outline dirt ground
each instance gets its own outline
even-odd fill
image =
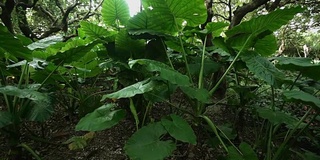
[[[74,130],[75,126],[79,119],[75,117],[70,119],[65,115],[58,111],[42,126],[35,123],[28,123],[27,126],[31,126],[29,129],[35,134],[44,136],[43,140],[36,140],[27,136],[26,130],[22,130],[22,135],[21,142],[22,142],[30,146],[43,160],[124,160],[129,159],[126,155],[123,149],[125,143],[134,132],[135,130],[135,126],[134,121],[130,114],[127,114],[126,119],[122,121],[117,125],[110,129],[104,131],[96,132],[93,138],[84,149],[74,151],[68,149],[68,145],[62,143],[66,141],[73,136],[78,135],[83,135],[87,132],[75,132]],[[194,146],[183,143],[177,143],[177,149],[171,156],[166,159],[170,160],[213,160],[217,158],[217,155],[223,155],[222,149],[212,149],[207,143],[208,133],[204,132],[204,130],[199,127],[193,126],[195,132],[197,136],[197,145]],[[8,160],[7,155],[9,152],[4,135],[0,135],[0,160]],[[159,104],[153,108],[152,113],[154,117],[160,117],[167,114],[170,114],[169,110]],[[44,140],[48,142],[41,142]]]

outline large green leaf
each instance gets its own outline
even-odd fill
[[[205,76],[210,75],[215,72],[219,70],[220,66],[220,64],[210,59],[205,59],[204,64],[204,66],[203,71]],[[192,58],[196,61],[195,62],[191,62],[187,65],[189,65],[190,73],[193,75],[199,76],[198,75],[200,71],[202,62],[201,63],[201,58],[199,57],[197,58]],[[215,50],[218,51],[220,50]],[[222,52],[221,49],[220,51]]]
[[[12,118],[13,118],[11,113],[6,111],[0,111],[0,129],[4,127],[13,123]]]
[[[31,121],[38,121],[43,122],[50,118],[50,117],[54,111],[52,105],[52,104],[47,94],[41,93],[43,95],[39,96],[38,94],[37,99],[32,102],[33,104],[28,110],[27,108],[26,118]]]
[[[270,13],[266,15],[263,15],[245,22],[244,22],[239,25],[234,27],[226,32],[226,35],[229,37],[239,34],[252,34],[255,36],[259,35],[259,34],[268,30],[273,32],[280,28],[283,25],[287,24],[289,20],[290,20],[298,13],[304,11],[302,10],[305,10],[300,7],[293,7],[291,8],[279,9]]]
[[[210,96],[209,91],[203,88],[200,89],[187,86],[181,86],[180,88],[184,93],[190,97],[190,98],[195,99],[203,103],[208,103],[210,99],[209,100]]]
[[[269,34],[271,35],[268,35],[262,38],[263,39],[258,39],[254,46],[256,52],[263,56],[269,56],[275,53],[278,48],[277,41],[277,40],[274,34]]]
[[[166,22],[166,24],[170,24],[171,25],[166,27],[170,28],[175,28],[175,22],[181,23],[182,25],[182,22],[186,21],[188,27],[189,26],[195,27],[205,22],[207,17],[205,6],[202,0],[143,0],[143,7],[148,8],[147,13],[160,16],[161,17],[154,17],[154,21]]]
[[[193,130],[189,124],[182,118],[176,115],[172,114],[167,118],[162,118],[161,122],[162,124],[171,136],[180,141],[190,143],[195,145],[196,143],[196,136]]]
[[[42,122],[48,119],[53,112],[53,110],[50,99],[48,95],[48,94],[38,92],[33,89],[27,89],[29,88],[24,89],[20,89],[14,86],[6,86],[0,88],[0,93],[5,94],[11,96],[15,96],[21,98],[26,98],[32,101],[32,105],[30,106],[24,106],[29,108],[26,108],[26,113],[21,113],[23,117],[27,118],[29,120],[34,121],[38,121]]]
[[[17,58],[22,58],[27,60],[31,60],[31,49],[30,51],[27,47],[23,46],[22,42],[11,34],[6,28],[7,27],[3,26],[0,22],[0,57],[3,51],[8,53]]]
[[[88,38],[95,39],[101,39],[109,41],[113,41],[115,40],[115,36],[117,33],[117,32],[110,29],[106,29],[102,27],[92,23],[84,21],[83,21],[79,24],[81,25],[81,29],[85,34]]]
[[[97,43],[98,42],[94,41],[90,43],[89,44],[77,46],[73,48],[71,48],[63,52],[59,52],[55,55],[51,56],[47,58],[48,61],[52,61],[56,64],[60,64],[61,62],[66,63],[70,63],[74,61],[76,61],[80,59],[88,53]],[[65,47],[67,47],[66,45]]]
[[[206,32],[212,33],[212,36],[215,37],[219,37],[224,29],[230,24],[223,22],[209,22],[208,24],[207,22],[206,28],[205,26]]]
[[[104,105],[98,108],[91,113],[88,114],[79,121],[75,128],[78,132],[79,130],[86,131],[99,131],[110,128],[119,123],[119,121],[120,121],[125,118],[126,113],[125,110],[119,109],[121,110],[113,110],[113,109],[115,105],[113,104],[106,104],[108,105]]]
[[[265,58],[260,56],[254,52],[248,52],[247,54],[242,56],[242,59],[246,64],[250,71],[254,73],[257,77],[263,80],[269,84],[270,85],[277,86],[279,85],[281,80],[284,78],[284,74],[280,71],[270,62]]]
[[[163,126],[158,122],[159,123],[154,123],[150,124],[147,126],[143,127],[135,133],[130,138],[125,145],[124,149],[125,149],[126,154],[131,158],[129,159],[138,160],[161,160],[170,155],[176,148],[175,144],[171,141],[161,141],[160,138],[163,135],[167,133],[167,132]]]
[[[288,125],[288,127],[294,127],[298,122],[297,118],[294,117],[282,111],[277,110],[273,111],[272,109],[268,108],[262,108],[260,107],[256,109],[259,114],[259,116],[263,118],[268,120],[275,125],[284,123]]]
[[[293,90],[291,91],[284,91],[283,94],[289,101],[300,102],[305,104],[310,105],[317,108],[318,109],[320,109],[320,99],[308,93],[301,91]]]
[[[151,91],[156,86],[156,82],[149,79],[146,79],[146,80],[138,82],[134,84],[124,88],[116,92],[109,94],[103,95],[101,101],[105,100],[107,98],[114,99],[127,98],[132,97],[138,94],[142,94]]]
[[[240,151],[241,151],[242,155],[239,154],[237,150],[233,147],[228,147],[229,152],[227,160],[258,160],[257,154],[255,152],[250,145],[245,142],[242,142],[239,147]]]
[[[316,64],[312,63],[312,59],[308,58],[296,57],[275,57],[277,58],[273,58],[279,62],[277,64],[276,62],[276,67],[280,69],[288,70],[293,71],[300,71],[302,74],[304,76],[315,79],[316,80],[320,80],[320,74],[319,74],[316,72],[320,70],[320,64]]]
[[[179,31],[177,27],[182,26],[182,22],[186,22],[186,25],[191,26],[197,26],[204,23],[206,20],[207,15],[204,3],[202,0],[182,0],[184,1],[178,0],[143,0],[142,3],[146,11],[147,17],[152,17],[152,19],[148,18],[154,26],[160,26],[164,30],[168,32],[172,32]],[[146,22],[146,19],[142,19],[141,22]],[[144,18],[146,17],[138,16],[140,18]],[[147,29],[144,27],[140,29]]]
[[[135,35],[140,35],[146,33],[148,33],[154,35],[161,35],[164,33],[158,32],[162,30],[161,26],[156,24],[157,23],[152,23],[152,17],[148,16],[148,15],[145,10],[143,10],[130,19],[129,20],[127,26],[128,29],[130,34]]]
[[[242,23],[239,25],[234,27],[226,32],[227,37],[229,37],[228,42],[234,48],[240,50],[244,45],[247,41],[245,48],[253,47],[256,42],[263,43],[265,41],[269,41],[273,45],[269,45],[262,47],[267,49],[267,53],[263,52],[261,54],[265,55],[266,54],[272,54],[271,51],[274,50],[274,40],[270,41],[272,38],[266,36],[271,34],[278,29],[283,25],[287,24],[289,20],[291,20],[294,16],[296,14],[304,10],[300,7],[293,7],[291,8],[279,9],[268,14],[257,17],[250,20]],[[258,44],[255,49],[262,45]],[[261,41],[263,42],[259,42],[259,39],[265,39]]]
[[[120,23],[125,25],[130,17],[129,10],[126,0],[104,0],[102,7],[101,13],[104,21],[106,25],[115,26],[113,25],[118,24]]]
[[[51,45],[58,43],[56,42],[61,42],[63,41],[63,37],[58,35],[53,35],[55,36],[52,36],[45,38],[33,43],[28,45],[27,47],[31,50],[40,49],[45,49]]]
[[[155,102],[161,102],[165,101],[169,99],[171,94],[175,91],[177,87],[175,85],[168,83],[162,82],[158,82],[156,86],[154,87],[152,91],[145,93],[144,94],[144,98],[148,100],[148,101]]]
[[[184,75],[177,71],[172,69],[172,68],[161,62],[156,61],[147,59],[136,59],[138,60],[133,60],[129,61],[129,65],[131,68],[135,65],[138,64],[143,66],[147,70],[150,72],[154,72],[159,73],[159,76],[164,79],[168,81],[173,84],[176,84],[180,86],[189,86],[190,84],[189,78],[185,75]]]
[[[77,70],[73,70],[71,71],[75,73],[73,74],[78,74],[80,78],[81,77],[85,77],[83,78],[89,77],[93,77],[99,74],[102,70],[99,66],[99,62],[97,57],[97,53],[95,52],[88,52],[87,54],[77,61],[76,61],[70,64],[74,67],[78,69]]]
[[[142,58],[144,55],[145,48],[145,44],[143,40],[136,40],[131,38],[128,33],[127,30],[121,30],[117,36],[116,35],[115,44],[115,50],[116,52],[114,54],[110,52],[109,55],[113,58],[114,58],[126,61],[130,58],[136,59],[138,58]]]

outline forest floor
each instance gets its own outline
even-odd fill
[[[84,149],[76,150],[70,150],[67,144],[62,144],[74,136],[82,136],[88,132],[75,132],[75,126],[79,120],[76,115],[70,120],[59,107],[56,107],[56,111],[52,117],[44,124],[40,125],[34,122],[30,122],[26,123],[30,131],[38,135],[42,135],[42,140],[35,140],[35,138],[30,138],[30,134],[24,129],[22,129],[22,133],[21,142],[26,144],[32,148],[43,160],[124,160],[128,159],[123,148],[126,142],[132,135],[135,131],[135,125],[133,117],[127,113],[127,117],[115,126],[109,129],[95,133],[93,138]],[[197,136],[197,145],[189,145],[185,143],[177,143],[177,150],[166,160],[213,160],[218,158],[218,155],[222,156],[224,153],[222,148],[213,149],[207,142],[209,135],[214,133],[204,132],[204,129],[196,126],[192,126]],[[162,116],[168,115],[171,113],[168,108],[163,106],[165,104],[159,103],[154,106],[151,115],[155,121],[159,120]],[[0,134],[0,160],[6,160],[10,151],[6,142],[6,138]],[[224,121],[220,118],[225,117],[221,109],[215,109],[211,112],[220,112],[216,114],[214,113],[210,116],[215,118],[218,121]]]
[[[80,132],[75,131],[75,125],[79,122],[80,118],[76,115],[72,117],[67,116],[66,113],[61,106],[57,105],[54,113],[49,120],[42,125],[34,122],[25,123],[29,130],[21,129],[21,142],[29,146],[40,156],[42,160],[125,160],[129,159],[124,150],[125,143],[132,135],[136,130],[135,122],[126,104],[122,106],[119,104],[120,107],[127,110],[127,117],[118,124],[111,128],[103,131],[95,132],[92,140],[88,142],[87,146],[83,149],[77,150],[70,150],[65,142],[74,136],[82,136],[89,132]],[[177,148],[170,157],[166,158],[166,160],[214,160],[227,155],[221,145],[211,146],[214,142],[208,137],[215,137],[213,133],[204,128],[202,128],[207,125],[191,125],[197,137],[197,145],[190,145],[185,143],[177,142]],[[233,110],[225,106],[207,106],[206,115],[217,125],[224,125],[228,123],[237,127],[238,127],[238,136],[233,142],[237,147],[242,142],[254,143],[254,139],[253,124],[260,125],[251,118],[247,118],[252,116],[244,114],[245,119],[238,119]],[[156,103],[153,107],[150,116],[155,121],[159,121],[162,117],[170,114],[174,112],[165,103]],[[9,160],[8,155],[10,151],[8,148],[7,139],[4,135],[0,133],[0,160]],[[30,132],[42,138],[37,140],[33,137],[30,137]],[[235,122],[241,122],[244,128],[237,124],[232,124]],[[186,108],[190,108],[189,104],[183,104]],[[183,97],[177,96],[185,103]],[[30,160],[33,158],[23,158],[23,160]],[[184,118],[188,120],[188,116]],[[301,147],[301,143],[297,145]]]

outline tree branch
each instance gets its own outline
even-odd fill
[[[78,2],[74,4],[73,5],[68,7],[66,10],[67,11],[63,11],[64,15],[63,13],[62,19],[60,23],[56,24],[55,23],[57,22],[54,22],[55,26],[54,24],[53,27],[49,28],[49,30],[44,32],[40,37],[40,39],[42,39],[49,36],[54,33],[61,31],[64,31],[66,33],[68,29],[68,18],[69,14],[73,11],[74,8],[80,4],[82,3]],[[56,0],[57,3],[58,0]]]
[[[56,5],[60,10],[62,14],[66,14],[64,12],[64,9],[63,9],[59,0],[55,0]]]
[[[275,0],[274,2],[270,4],[266,4],[266,10],[269,12],[275,10],[280,4],[281,0]]]
[[[27,20],[26,13],[26,9],[30,7],[30,8],[34,6],[37,2],[39,0],[34,0],[33,3],[34,4],[27,4],[28,2],[28,0],[22,0],[17,4],[16,8],[15,8],[18,15],[18,24],[19,28],[24,35],[29,38],[33,40],[35,38],[37,38],[35,34],[34,34],[30,28],[29,24]]]
[[[229,21],[229,18],[222,16],[224,15],[217,14],[213,14],[213,16],[219,17],[227,21]]]
[[[243,5],[243,6],[237,8],[233,13],[234,15],[231,21],[229,28],[233,28],[234,26],[239,24],[242,20],[244,16],[248,13],[253,11],[261,6],[265,4],[269,1],[271,0],[252,0],[252,1],[248,3]]]
[[[2,11],[0,15],[0,18],[10,33],[14,34],[14,31],[12,21],[12,17],[11,15],[15,5],[15,1],[13,0],[6,0],[5,4],[2,4],[1,7]]]
[[[46,15],[52,23],[53,22],[55,21],[54,16],[49,12],[51,11],[49,11],[42,6],[40,5],[38,5],[35,7],[34,8],[35,11],[39,11]]]
[[[28,4],[28,2],[19,2],[18,1],[17,6],[21,6],[25,8],[33,8],[36,4],[38,1],[39,0],[34,0],[32,4]]]
[[[229,13],[228,11],[229,14],[228,21],[231,22],[233,16],[232,13],[232,0],[228,0],[228,5]]]
[[[61,25],[61,30],[65,32],[66,33],[68,29],[68,17],[71,12],[77,5],[81,4],[82,3],[78,2],[73,5],[68,7],[64,14],[62,19],[61,23],[60,27]]]
[[[220,0],[221,1],[215,2],[212,3],[214,4],[221,4],[228,5],[228,3]]]

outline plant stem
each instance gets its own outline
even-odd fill
[[[151,106],[152,104],[150,100],[147,105],[145,113],[143,118],[142,127],[145,123],[145,121],[146,117],[150,111],[151,110]]]
[[[286,146],[286,145],[291,138],[294,133],[298,128],[300,125],[307,117],[312,110],[312,108],[310,108],[299,121],[295,126],[290,132],[287,137],[286,137],[284,141],[280,146],[276,153],[275,152],[275,157],[274,155],[273,160],[277,160],[280,158],[278,158],[284,150],[284,149]]]
[[[19,116],[15,114],[18,114],[19,106],[16,106],[18,99],[18,97],[16,96],[14,96],[12,104],[11,113],[15,115],[14,118],[15,123],[19,123],[20,119],[19,121],[19,118],[16,117]],[[21,87],[24,75],[25,72],[28,66],[28,65],[27,61],[26,64],[23,66],[21,74],[19,79],[18,86],[16,86],[20,89]]]
[[[170,65],[173,70],[174,68],[174,67],[169,55],[167,51],[166,54],[166,55]],[[162,38],[161,37],[161,42],[163,46],[163,47],[166,51],[166,48],[165,43],[164,43]]]
[[[268,136],[267,151],[267,160],[271,160],[272,154],[271,146],[272,144],[273,127],[272,123],[269,122],[269,131]]]
[[[176,19],[174,19],[176,29],[179,31],[178,33],[180,44],[181,47],[183,52],[182,53],[182,54],[186,68],[188,77],[189,77],[191,83],[193,83],[192,77],[190,71],[190,69],[188,63],[187,56],[182,40],[182,31],[180,30],[176,21]]]
[[[212,121],[206,116],[204,115],[199,116],[204,119],[210,127],[217,137],[221,143],[226,152],[228,152],[228,149],[224,143],[219,135],[219,134],[216,127]]]
[[[46,82],[51,76],[60,66],[64,61],[63,59],[51,73],[50,71],[50,73],[41,84],[39,88],[38,87],[38,91],[43,87]]]
[[[206,36],[203,44],[203,46],[201,60],[201,65],[198,81],[198,88],[201,89],[203,88],[203,76],[204,66],[205,54],[206,44],[205,46],[207,39],[207,38]],[[198,101],[197,102],[197,110],[196,112],[198,117],[200,115],[203,109],[204,104]]]
[[[204,67],[205,53],[206,45],[205,45],[207,40],[207,36],[206,36],[204,41],[202,53],[201,62],[201,66],[199,75],[198,86],[199,89],[203,88],[203,77]]]
[[[220,132],[228,141],[238,152],[239,154],[243,155],[243,154],[232,142],[225,134],[221,129],[218,128],[220,127],[216,127]]]
[[[140,129],[139,128],[139,119],[137,114],[136,109],[133,102],[132,98],[129,98],[130,102],[130,110],[135,120],[136,126],[136,130]],[[144,124],[144,121],[143,122]]]
[[[251,34],[246,40],[244,44],[237,54],[233,61],[231,63],[222,76],[219,80],[215,85],[209,92],[210,95],[214,95],[213,94],[217,89],[222,81],[226,76],[229,71],[230,71],[234,64],[236,62],[240,55],[243,51],[245,47],[251,38],[252,36]]]
[[[19,144],[21,145],[17,145],[25,149],[32,154],[33,157],[37,160],[41,160],[41,159],[29,146],[24,143]]]

